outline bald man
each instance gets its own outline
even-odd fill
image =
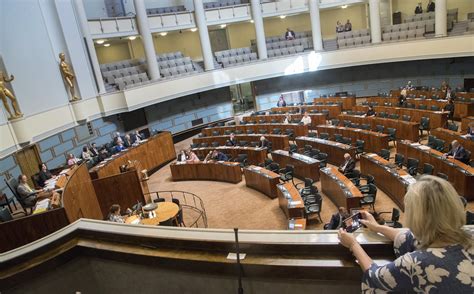
[[[346,153],[344,155],[344,163],[339,167],[339,171],[343,173],[344,174],[348,174],[352,172],[355,168],[356,163],[355,162],[352,158],[350,154]]]
[[[468,163],[469,161],[468,155],[466,151],[462,145],[456,140],[453,140],[451,144],[451,150],[443,155],[445,156],[445,157],[458,160],[464,163]]]

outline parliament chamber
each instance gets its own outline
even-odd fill
[[[407,232],[416,235],[414,218],[441,212],[436,218],[454,222],[452,215],[441,215],[449,209],[463,210],[457,229],[473,237],[474,227],[474,2],[463,0],[422,0],[423,12],[409,0],[294,0],[274,1],[246,0],[169,0],[64,0],[24,1],[0,0],[0,96],[2,100],[0,118],[0,232],[0,293],[120,293],[125,292],[202,293],[347,293],[410,292],[438,287],[446,290],[444,268],[424,276],[404,285],[392,271],[402,253],[395,246]],[[427,179],[451,188],[458,203],[442,210],[437,203],[421,214],[412,200],[416,191]],[[452,269],[460,272],[452,293],[468,293],[458,284],[474,278],[466,258]],[[430,222],[425,231],[438,228]],[[438,250],[434,241],[427,250]],[[441,248],[453,240],[443,239]],[[412,253],[424,251],[414,247]]]

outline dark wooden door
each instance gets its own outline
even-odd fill
[[[39,171],[39,165],[41,162],[38,151],[35,144],[30,146],[26,147],[19,151],[15,154],[16,160],[23,174],[27,175],[29,185],[33,188],[35,183],[31,180],[31,176],[35,174]],[[18,176],[17,174],[13,176]]]

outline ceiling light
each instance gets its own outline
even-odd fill
[[[161,36],[165,36],[169,33],[165,32],[161,32],[160,34]]]
[[[98,40],[96,40],[96,43],[98,44],[102,44],[106,41],[102,39]]]
[[[341,8],[344,9],[348,7],[348,5],[342,5]]]
[[[129,36],[128,39],[133,41],[134,40],[138,37],[136,36]]]
[[[250,23],[254,23],[254,20],[250,20]]]
[[[221,23],[220,28],[224,28],[228,25],[225,24],[222,24]]]
[[[107,43],[102,46],[106,47],[109,47],[110,45],[110,43]]]
[[[286,15],[281,15],[280,17],[281,19],[285,19],[286,17]]]
[[[197,28],[191,28],[190,31],[192,32],[196,32],[197,30]]]

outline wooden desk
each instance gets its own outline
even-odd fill
[[[434,174],[440,172],[448,175],[448,179],[453,185],[459,194],[470,200],[474,200],[474,168],[467,165],[457,160],[444,158],[441,152],[434,150],[427,146],[403,140],[397,144],[397,152],[403,154],[407,158],[409,157],[419,159],[421,167],[424,163],[428,163],[434,166]]]
[[[279,123],[283,123],[285,119],[285,114],[271,114],[267,115],[263,115],[247,116],[243,117],[243,121],[250,122],[254,121],[260,123],[260,121],[264,121],[267,123],[271,123],[272,121],[276,121]],[[312,129],[320,124],[326,124],[327,115],[320,113],[310,113],[309,115],[311,119],[311,123],[310,128]],[[304,115],[301,114],[290,114],[291,118],[293,122],[297,121],[299,123]]]
[[[332,202],[336,204],[337,207],[346,207],[348,211],[352,208],[356,208],[360,207],[360,200],[363,196],[359,189],[346,177],[341,173],[334,167],[329,167],[321,169],[321,183],[322,191],[326,196],[330,198]]]
[[[286,135],[282,135],[264,134],[265,138],[272,143],[272,149],[280,149],[289,150],[289,137]],[[218,142],[220,146],[224,146],[231,136],[225,135],[223,136],[214,136],[193,138],[193,143],[201,144],[202,143],[208,143],[210,146],[214,142]],[[260,143],[261,134],[251,134],[249,135],[235,135],[235,139],[238,141],[246,141],[249,143],[253,141]]]
[[[474,123],[474,116],[468,116],[470,117],[466,117],[462,118],[461,127],[461,132],[464,134],[466,134],[470,123]]]
[[[216,150],[220,151],[226,154],[230,155],[231,158],[236,158],[240,154],[247,154],[248,158],[247,163],[257,165],[264,162],[267,157],[267,150],[259,148],[251,147],[242,147],[222,146],[219,147],[193,148],[192,151],[196,153],[197,156],[204,159],[209,152],[209,151]]]
[[[126,164],[130,161],[139,161],[143,169],[150,171],[176,158],[173,140],[170,132],[162,132],[150,138],[146,141],[135,147],[128,148],[127,150],[116,154],[108,160],[101,163],[89,170],[92,179],[96,179],[109,176],[120,173],[119,167]]]
[[[357,140],[361,140],[365,141],[364,151],[369,152],[373,152],[377,153],[382,149],[388,149],[389,144],[388,143],[389,136],[387,134],[383,134],[376,132],[358,129],[342,127],[338,127],[330,125],[322,125],[317,127],[318,133],[329,133],[330,138],[334,140],[334,134],[340,134],[344,137],[352,138],[351,139],[354,146]]]
[[[172,202],[161,202],[156,204],[159,206],[154,210],[156,217],[152,218],[146,218],[138,220],[138,224],[146,225],[155,226],[162,222],[175,218],[179,211],[179,206]],[[137,222],[138,217],[134,215],[129,217],[125,220],[125,223],[130,224]]]
[[[419,122],[410,122],[404,121],[400,119],[394,119],[375,117],[368,117],[356,115],[341,114],[339,117],[340,121],[340,125],[343,126],[344,120],[348,120],[353,123],[360,124],[368,124],[372,130],[376,130],[376,125],[380,125],[384,126],[384,133],[388,133],[386,128],[393,128],[397,130],[396,135],[397,139],[407,139],[413,141],[419,141]]]
[[[322,152],[328,154],[327,162],[331,164],[339,166],[344,162],[344,154],[349,153],[354,159],[356,154],[356,148],[349,145],[343,144],[338,142],[312,137],[308,137],[302,136],[296,138],[296,142],[298,146],[302,148],[306,145],[310,145],[315,148],[320,150]]]
[[[301,109],[303,109],[308,112],[311,113],[312,110],[316,111],[321,112],[324,110],[329,110],[328,119],[335,118],[342,112],[342,106],[340,105],[303,105],[301,106],[295,106],[279,107],[271,108],[272,113],[273,112],[278,112],[283,113],[290,112],[301,113]]]
[[[369,174],[374,176],[376,186],[387,194],[398,206],[404,212],[404,197],[410,183],[416,182],[415,178],[409,175],[407,171],[396,167],[393,164],[374,153],[362,154],[360,160],[360,167],[362,174]]]
[[[315,182],[319,180],[319,161],[310,157],[300,154],[294,153],[290,156],[288,151],[280,150],[276,150],[271,153],[273,161],[277,162],[280,166],[282,168],[289,164],[294,166],[294,176],[302,179],[306,178],[310,178],[315,181]]]
[[[280,182],[280,175],[264,168],[252,165],[243,169],[245,179],[246,183],[246,186],[252,188],[261,192],[269,197],[273,199],[277,197],[277,186]]]
[[[206,136],[211,136],[213,131],[217,131],[221,135],[225,135],[225,131],[230,130],[228,131],[235,132],[237,129],[245,133],[249,130],[252,130],[255,134],[259,134],[261,129],[266,130],[267,134],[271,134],[274,129],[279,128],[283,135],[286,129],[290,129],[294,132],[295,136],[300,136],[307,135],[309,127],[305,125],[295,124],[246,124],[248,125],[228,126],[216,127],[206,128],[202,130],[202,134]]]
[[[439,128],[431,130],[431,135],[435,136],[439,139],[441,139],[445,141],[445,146],[448,150],[450,145],[453,140],[457,140],[463,147],[471,152],[471,159],[474,159],[474,141],[471,140],[466,138],[462,137],[462,133],[442,128]]]
[[[351,97],[340,97],[333,96],[329,97],[324,97],[314,98],[313,101],[314,104],[321,103],[328,104],[337,103],[341,103],[342,105],[342,109],[345,110],[349,110],[356,105],[356,98],[355,96]]]
[[[289,219],[294,218],[304,218],[304,202],[299,193],[292,183],[286,183],[284,184],[279,184],[277,187],[278,199],[280,208],[282,209],[285,214]]]
[[[237,183],[242,180],[242,176],[240,167],[239,163],[233,162],[201,162],[197,163],[188,163],[182,164],[172,163],[170,166],[173,181],[190,180],[202,180],[221,181],[233,183]]]

